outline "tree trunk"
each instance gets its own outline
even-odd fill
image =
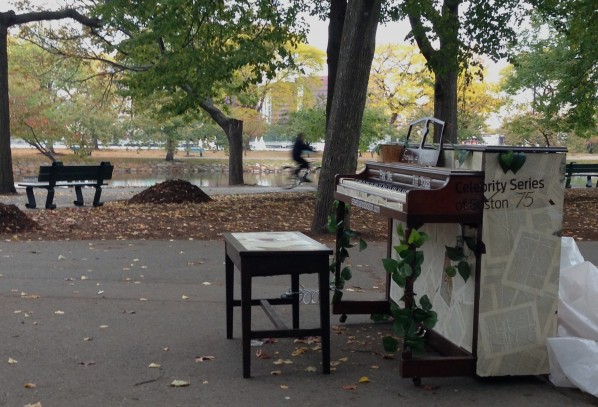
[[[5,24],[0,23],[0,194],[16,193],[12,165],[12,158],[10,144],[9,98],[8,83],[8,66],[7,43],[7,28]]]
[[[318,187],[315,212],[311,227],[312,232],[317,233],[326,230],[327,221],[333,202],[334,178],[336,174],[354,173],[357,165],[357,155],[362,119],[366,101],[368,80],[375,49],[375,39],[382,0],[354,0],[349,3],[345,19],[336,80],[325,142],[325,147]]]
[[[338,66],[342,36],[347,4],[347,0],[331,0],[329,20],[327,51],[328,78],[327,93],[326,116],[326,125],[327,127],[333,98],[334,88],[336,81]]]
[[[435,75],[434,100],[434,117],[435,117],[445,122],[445,143],[457,144],[457,98],[458,74],[457,70],[452,70],[454,71],[438,73]],[[434,141],[437,142],[441,139],[439,129],[435,128],[434,137]]]
[[[222,111],[212,104],[211,100],[205,100],[200,103],[201,108],[205,110],[210,116],[223,130],[226,134],[229,145],[229,185],[240,185],[244,184],[243,175],[243,140],[242,136],[243,132],[243,121],[227,117]]]
[[[444,0],[440,19],[435,15],[436,11],[432,12],[433,16],[427,19],[435,22],[432,37],[439,42],[439,49],[435,50],[431,41],[426,35],[427,31],[421,14],[413,13],[408,14],[413,36],[421,52],[435,76],[434,117],[445,122],[445,143],[457,143],[457,81],[459,69],[459,14],[458,10],[461,0]],[[434,128],[434,141],[438,142],[440,138],[439,128]],[[409,7],[423,13],[427,12],[417,7]]]
[[[7,32],[9,27],[20,25],[36,21],[53,20],[58,20],[68,18],[73,19],[89,27],[99,27],[99,20],[95,18],[90,19],[73,9],[68,8],[57,11],[51,11],[31,12],[17,15],[14,11],[0,12],[0,194],[12,193],[16,193],[16,189],[14,185],[14,178],[12,166],[12,158],[10,146],[9,95],[8,78]]]
[[[229,185],[240,185],[244,183],[242,161],[243,163],[243,142],[242,138],[243,130],[243,121],[230,118],[232,119],[228,119],[228,123],[226,131],[227,137],[229,144]]]

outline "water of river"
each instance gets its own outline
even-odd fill
[[[107,183],[113,187],[136,187],[147,188],[159,183],[167,180],[180,179],[190,182],[199,187],[225,187],[229,185],[228,180],[228,173],[216,172],[204,172],[206,173],[182,174],[173,175],[169,174],[113,174],[113,178]],[[286,173],[243,173],[244,183],[250,185],[280,187],[284,186],[287,175]],[[23,181],[22,177],[16,176],[16,182]],[[317,181],[317,176],[312,173],[311,178]]]

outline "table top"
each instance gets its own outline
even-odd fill
[[[239,253],[258,253],[275,252],[279,253],[284,252],[324,252],[331,254],[332,250],[326,246],[318,242],[299,232],[289,231],[285,232],[258,232],[236,233],[224,233],[223,236],[226,241],[234,246]]]

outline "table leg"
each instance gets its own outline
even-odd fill
[[[320,316],[321,336],[322,352],[323,374],[330,374],[330,300],[329,271],[326,263],[318,274],[319,278],[320,306]]]
[[[241,270],[241,303],[242,325],[242,340],[243,374],[244,378],[250,378],[251,329],[251,296],[252,286],[251,288],[252,280],[250,270]]]
[[[291,274],[291,280],[292,302],[292,319],[293,329],[299,329],[299,274]]]
[[[225,257],[225,269],[226,311],[226,329],[227,339],[231,339],[233,336],[233,311],[234,289],[234,264],[227,254]]]

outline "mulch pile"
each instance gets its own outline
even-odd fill
[[[30,231],[38,228],[38,224],[31,219],[14,204],[8,205],[0,203],[0,231],[4,233],[16,233],[22,231]]]
[[[152,204],[181,203],[201,203],[213,200],[197,186],[183,180],[168,180],[157,184],[135,195],[127,201],[131,204]]]

